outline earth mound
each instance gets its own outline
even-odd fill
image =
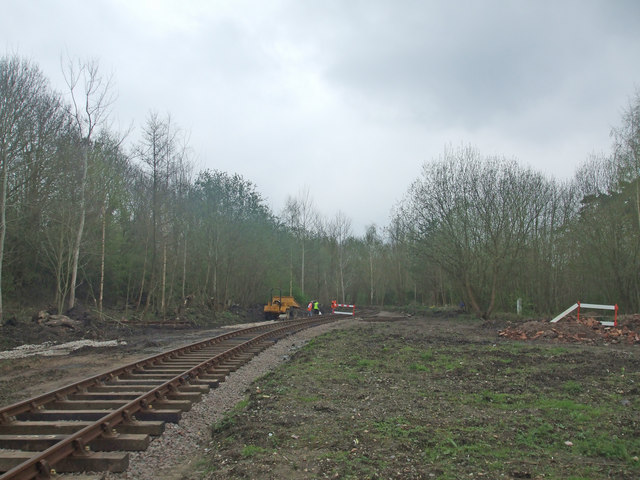
[[[535,340],[539,339],[556,341],[562,343],[581,343],[594,344],[609,343],[640,344],[640,315],[632,315],[619,318],[618,326],[606,326],[592,316],[583,315],[579,318],[575,316],[568,316],[555,323],[548,321],[528,321],[516,326],[511,326],[499,331],[499,335],[506,338],[518,340]]]

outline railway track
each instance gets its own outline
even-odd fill
[[[44,394],[0,409],[0,480],[24,480],[52,478],[56,473],[91,471],[122,472],[128,468],[129,452],[145,450],[153,436],[161,435],[166,422],[178,423],[183,411],[187,411],[203,395],[223,381],[230,372],[234,371],[263,350],[285,336],[307,328],[336,320],[338,316],[328,315],[261,325],[234,331],[146,358],[125,366],[83,380]]]

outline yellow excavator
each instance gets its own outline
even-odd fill
[[[283,296],[281,289],[272,288],[269,297],[270,299],[264,307],[264,314],[266,320],[293,318],[297,310],[301,307],[295,300],[293,296]]]

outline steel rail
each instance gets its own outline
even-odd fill
[[[237,330],[195,343],[176,348],[172,350],[148,357],[118,368],[104,372],[35,397],[4,407],[0,409],[0,425],[9,422],[14,416],[34,410],[52,401],[63,399],[66,395],[77,393],[97,383],[106,382],[123,374],[127,374],[136,369],[142,368],[189,351],[195,351],[227,340],[237,336],[264,330],[271,328],[276,324],[267,324]]]
[[[238,330],[206,340],[172,350],[87,379],[31,399],[0,409],[2,423],[11,421],[13,416],[39,409],[48,403],[84,390],[90,386],[114,379],[123,374],[127,374],[166,359],[175,358],[182,353],[197,351],[208,346],[217,344],[244,334],[260,333],[249,340],[228,349],[203,361],[144,393],[133,400],[105,415],[91,424],[72,434],[1,475],[0,480],[26,480],[51,478],[52,471],[58,462],[68,457],[88,455],[86,450],[89,443],[99,437],[112,437],[114,428],[124,422],[132,422],[136,413],[151,410],[154,401],[163,399],[216,365],[233,358],[252,347],[278,336],[336,320],[334,315],[301,320],[294,320]]]

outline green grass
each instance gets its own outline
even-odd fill
[[[267,449],[258,446],[252,445],[245,445],[241,451],[241,455],[244,457],[254,457],[254,456],[259,454],[263,454],[267,452]]]
[[[236,404],[230,411],[226,412],[222,418],[211,426],[211,431],[213,435],[229,430],[235,425],[237,416],[246,409],[249,404],[249,399],[244,399],[236,403]]]
[[[262,392],[252,394],[247,405],[226,417],[222,426],[213,429],[215,441],[223,456],[241,452],[230,478],[250,478],[277,462],[282,477],[299,478],[425,478],[449,479],[470,478],[640,478],[640,445],[637,390],[640,377],[636,372],[637,354],[612,358],[608,351],[518,342],[483,343],[439,341],[429,334],[409,336],[405,330],[394,334],[394,324],[366,326],[317,338],[296,354],[291,361],[257,382]],[[223,471],[206,478],[226,478]]]
[[[581,393],[585,390],[584,389],[583,385],[579,382],[572,380],[568,380],[562,385],[562,389],[568,394],[571,395],[576,395]]]

